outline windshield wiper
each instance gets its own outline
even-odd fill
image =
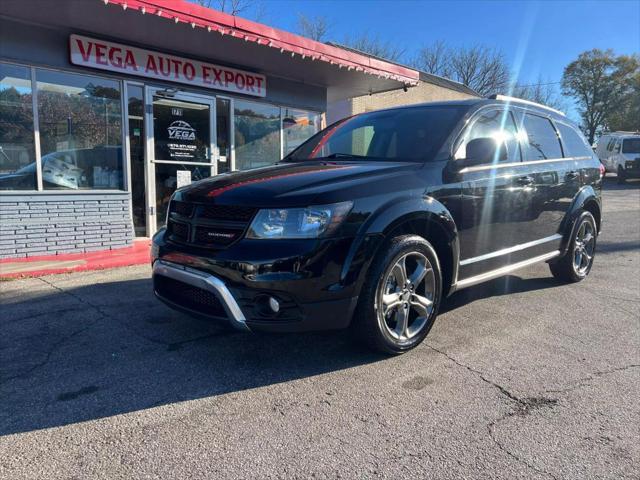
[[[336,152],[331,154],[324,157],[323,158],[333,159],[342,158],[370,158],[370,157],[363,155],[352,154]]]

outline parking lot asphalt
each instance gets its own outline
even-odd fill
[[[563,285],[555,281],[543,264],[456,294],[445,302],[444,309],[426,342],[410,353],[393,358],[373,354],[351,344],[344,332],[291,335],[257,335],[238,333],[173,312],[152,298],[149,266],[50,276],[0,283],[0,478],[416,478],[538,478],[543,479],[640,478],[640,182],[619,186],[608,179],[604,196],[604,225],[592,274],[581,284]]]

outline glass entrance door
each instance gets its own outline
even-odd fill
[[[216,174],[216,162],[218,158],[215,123],[215,99],[191,94],[176,93],[172,91],[148,88],[146,97],[148,106],[146,115],[147,123],[148,181],[147,192],[149,218],[148,223],[153,233],[165,223],[169,200],[175,189]]]

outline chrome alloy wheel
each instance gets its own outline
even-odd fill
[[[402,343],[410,340],[421,332],[427,324],[434,307],[434,299],[436,288],[436,280],[432,266],[426,256],[417,252],[411,252],[401,256],[387,272],[378,293],[378,320],[382,328],[396,341]]]
[[[596,239],[594,229],[591,223],[585,220],[578,229],[575,239],[575,245],[573,262],[573,266],[576,273],[581,276],[586,274],[590,267],[591,262],[593,258],[595,247],[595,241]]]

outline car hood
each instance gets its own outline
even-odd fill
[[[273,207],[300,206],[338,202],[401,188],[409,188],[420,185],[414,173],[422,166],[416,163],[369,161],[346,162],[308,161],[309,162],[281,163],[273,166],[215,176],[176,191],[176,199],[195,202],[223,204],[246,205],[258,207]]]

